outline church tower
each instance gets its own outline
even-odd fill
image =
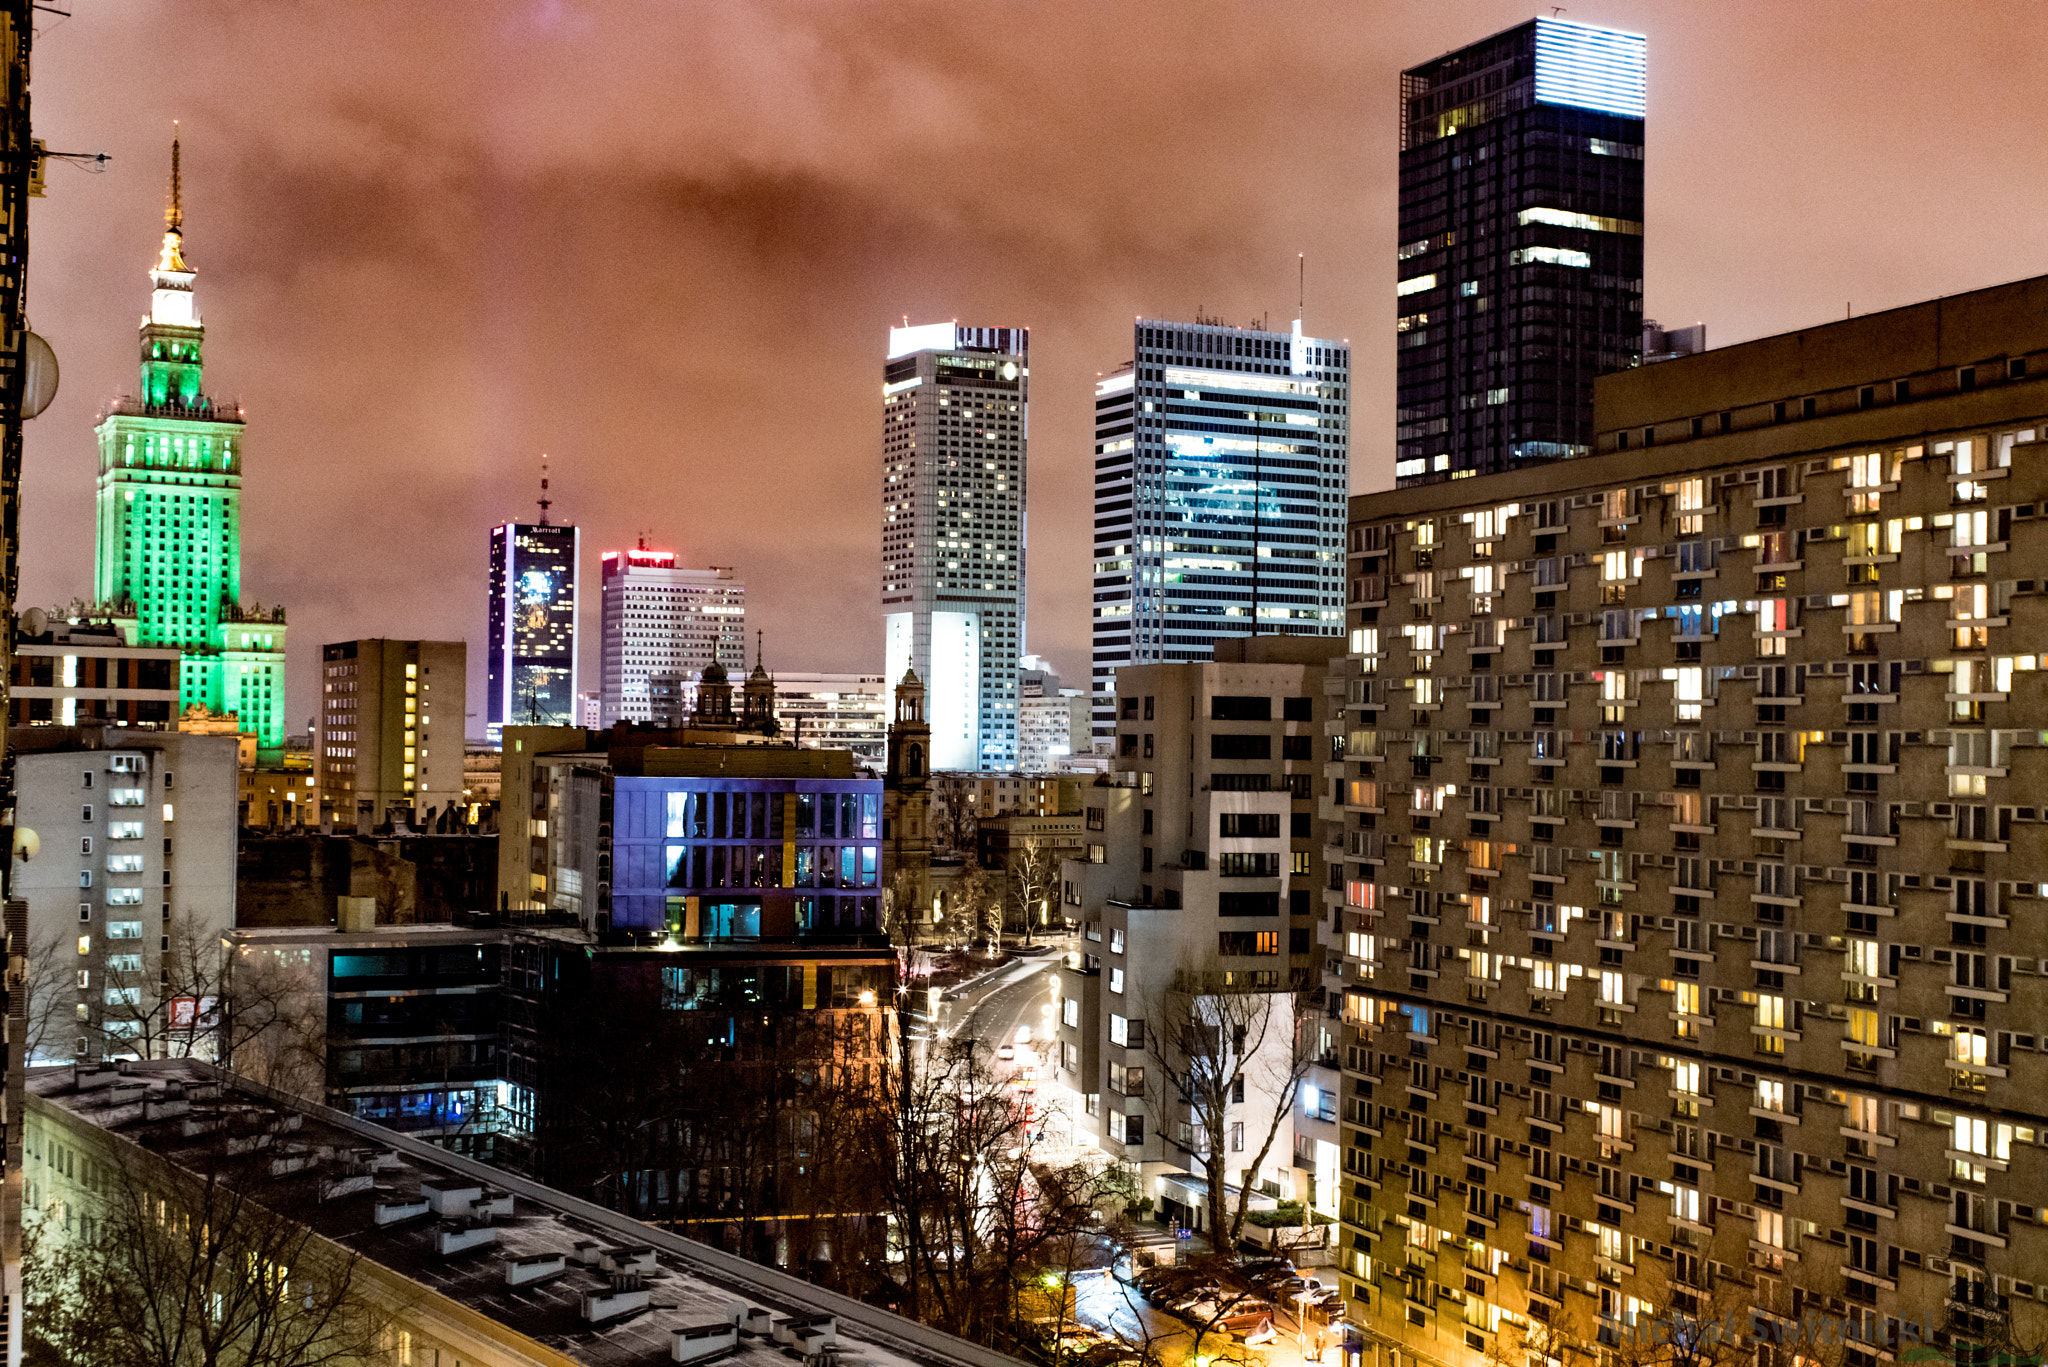
[[[929,915],[930,828],[929,824],[931,732],[925,714],[926,689],[914,670],[907,670],[895,691],[895,711],[888,735],[883,800],[882,884],[886,897],[903,899],[911,905],[891,913],[887,923],[915,936]]]
[[[256,734],[259,750],[284,745],[285,612],[241,605],[240,504],[244,426],[239,405],[208,396],[201,385],[205,333],[192,288],[196,274],[183,255],[179,142],[174,135],[169,203],[159,259],[151,270],[151,308],[140,324],[140,393],[110,402],[98,425],[95,599],[138,646],[173,646],[181,649],[180,706],[239,715],[242,730]]]

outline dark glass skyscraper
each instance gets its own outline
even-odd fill
[[[487,677],[487,737],[496,744],[505,725],[572,726],[575,722],[578,528],[543,523],[506,523],[492,529]]]
[[[1537,19],[1402,73],[1397,348],[1397,482],[1410,485],[1582,455],[1591,448],[1593,378],[1633,364],[1641,337],[1645,42],[1637,35],[1552,19]]]

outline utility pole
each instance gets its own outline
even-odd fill
[[[9,1028],[4,1049],[5,1062],[4,1173],[0,1173],[0,1304],[6,1367],[18,1367],[23,1356],[21,1223],[24,1036],[26,1032],[27,954],[26,903],[12,895],[11,876],[17,830],[13,756],[5,748],[5,723],[12,716],[9,686],[13,671],[20,520],[20,491],[28,347],[25,303],[28,256],[28,203],[37,154],[31,137],[29,82],[34,7],[31,0],[0,0],[0,203],[0,842],[6,858],[0,865],[0,899],[4,899],[5,969],[0,986]]]

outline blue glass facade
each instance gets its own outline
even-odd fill
[[[873,780],[621,776],[615,779],[612,899],[613,928],[669,935],[686,944],[798,938],[827,940],[880,934],[881,782]]]
[[[1349,347],[1333,340],[1216,324],[1139,319],[1135,325],[1133,366],[1097,384],[1093,676],[1098,740],[1114,732],[1107,710],[1117,668],[1127,665],[1210,660],[1215,640],[1258,632],[1338,636],[1343,628],[1343,549],[1348,503]]]

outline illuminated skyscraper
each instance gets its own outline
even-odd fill
[[[619,721],[649,721],[652,717],[649,681],[655,675],[692,678],[716,659],[731,675],[745,672],[745,587],[730,567],[678,568],[675,553],[641,547],[602,554],[600,669],[600,726],[609,727]]]
[[[1592,440],[1592,379],[1633,365],[1641,341],[1646,50],[1641,36],[1541,17],[1402,73],[1398,275],[1396,476],[1403,486],[1585,455]]]
[[[1096,384],[1093,728],[1097,741],[1114,735],[1115,671],[1126,665],[1210,660],[1216,639],[1258,633],[1338,636],[1342,630],[1344,537],[1347,499],[1350,348],[1345,343],[1289,332],[1139,319],[1134,326],[1134,362]]]
[[[486,730],[488,742],[496,744],[505,725],[576,726],[577,667],[576,654],[577,573],[580,536],[577,527],[550,525],[543,499],[539,524],[509,522],[492,529],[491,551]]]
[[[192,290],[196,273],[183,258],[179,145],[174,138],[170,200],[159,260],[151,270],[152,304],[140,327],[140,395],[112,400],[96,428],[98,451],[95,598],[137,647],[172,646],[181,650],[180,708],[198,705],[216,713],[235,713],[263,750],[283,747],[286,630],[283,610],[246,607],[240,602],[240,501],[244,426],[239,405],[210,397],[201,389],[204,330]]]
[[[884,380],[882,591],[887,679],[900,680],[910,668],[926,683],[933,770],[1013,769],[1017,761],[1018,668],[1024,628],[1024,532],[1028,405],[1028,330],[967,327],[947,323],[891,330]]]

